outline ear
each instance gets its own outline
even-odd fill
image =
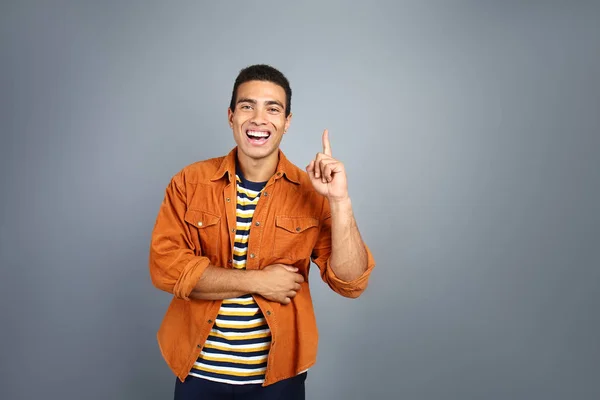
[[[234,115],[233,111],[229,108],[228,109],[228,122],[230,127],[233,128],[233,115]]]
[[[288,130],[291,123],[292,117],[292,113],[291,113],[286,117],[286,121],[284,127],[284,133]]]

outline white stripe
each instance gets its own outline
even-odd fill
[[[228,325],[237,325],[241,327],[248,325],[250,325],[256,323],[263,323],[265,322],[264,318],[259,318],[247,321],[225,320],[219,319],[218,315],[216,321],[217,325],[220,323]]]
[[[221,383],[233,384],[234,385],[256,384],[260,384],[264,382],[264,380],[255,380],[237,381],[225,379],[211,377],[209,376],[205,376],[190,372],[189,375],[204,379]]]
[[[233,260],[233,264],[238,265],[244,266],[246,264],[246,260],[239,261],[237,260]]]
[[[255,331],[247,332],[224,332],[220,331],[217,329],[213,329],[212,331],[226,337],[232,337],[249,336],[253,335],[264,334],[269,332],[269,329],[264,329]],[[268,336],[264,338],[264,339],[268,341],[270,337]]]
[[[224,300],[225,303],[238,302],[246,302],[250,300],[254,300],[254,298],[250,296],[251,297],[240,297],[232,298]]]
[[[238,204],[245,205],[255,205],[257,204],[260,197],[257,197],[251,200],[252,199],[247,198],[243,198],[239,196],[238,195],[237,200]]]
[[[234,251],[245,253],[243,252],[247,252],[247,247],[242,248],[235,246],[234,247]]]
[[[236,234],[235,237],[235,242],[238,242],[242,240],[247,238],[249,236],[248,233],[244,233],[246,234],[238,234],[240,235]]]
[[[269,342],[251,344],[241,345],[232,345],[225,343],[212,341],[210,340],[206,340],[205,344],[209,345],[208,344],[219,347],[223,347],[233,350],[231,351],[235,351],[235,349],[252,349],[256,348],[265,347],[265,345]]]
[[[250,222],[245,223],[239,222],[237,224],[237,228],[239,229],[243,229],[248,228],[252,225],[251,224]]]

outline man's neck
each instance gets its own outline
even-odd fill
[[[241,170],[241,172],[245,179],[252,182],[266,182],[275,172],[278,162],[278,152],[275,152],[267,158],[258,160],[250,158],[239,153],[238,154],[238,165]]]

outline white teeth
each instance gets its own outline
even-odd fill
[[[257,137],[265,138],[269,136],[269,134],[268,132],[256,131],[248,131],[247,134],[252,136]]]

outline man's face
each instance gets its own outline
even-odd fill
[[[233,131],[234,138],[238,146],[238,156],[258,160],[265,159],[276,154],[281,140],[291,121],[291,113],[287,118],[285,114],[286,96],[284,89],[280,86],[271,82],[263,81],[250,81],[242,84],[238,87],[235,106],[234,110],[228,109],[228,115],[229,123]]]

